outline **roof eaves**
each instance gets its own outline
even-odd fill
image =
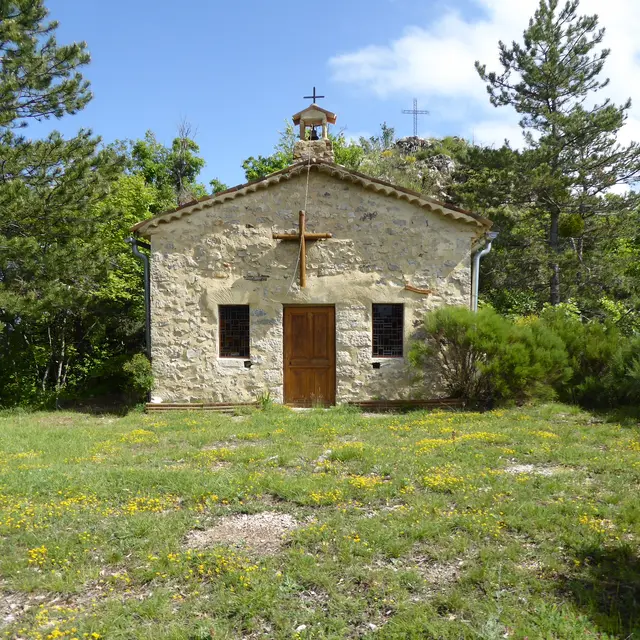
[[[482,227],[490,228],[493,222],[476,213],[458,208],[427,197],[417,192],[358,172],[333,163],[317,160],[299,162],[267,176],[185,204],[138,223],[131,228],[132,232],[142,235],[149,229],[201,210],[211,205],[241,196],[278,183],[282,180],[289,180],[306,168],[314,168],[338,178],[347,180],[386,195],[392,196],[456,219],[474,223]]]

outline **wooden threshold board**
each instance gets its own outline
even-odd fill
[[[147,403],[144,409],[148,412],[188,411],[194,410],[203,411],[211,411],[221,413],[232,413],[239,408],[253,407],[257,408],[259,403],[252,403]]]

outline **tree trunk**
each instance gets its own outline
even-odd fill
[[[53,348],[53,341],[51,333],[51,328],[49,324],[47,327],[47,332],[49,343],[49,357],[44,374],[42,378],[42,382],[41,384],[43,392],[46,392],[48,379],[51,366],[54,357]]]
[[[549,241],[550,253],[550,257],[549,266],[551,271],[550,286],[550,301],[553,306],[560,304],[560,276],[559,253],[559,222],[560,214],[558,210],[553,210],[551,213],[551,220]]]
[[[63,317],[61,337],[61,343],[55,385],[56,409],[59,409],[59,398],[62,385],[62,376],[64,369],[66,354],[66,337],[65,333],[66,329],[67,317],[66,312]]]

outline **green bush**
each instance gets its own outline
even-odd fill
[[[142,400],[152,390],[153,384],[153,378],[151,364],[146,355],[142,354],[135,354],[130,360],[123,365],[123,371],[128,381],[130,390]]]
[[[549,399],[555,397],[555,388],[570,376],[566,349],[561,339],[539,320],[533,319],[523,323],[515,323],[501,316],[489,307],[474,313],[463,307],[443,307],[428,314],[424,321],[425,339],[414,343],[410,351],[410,361],[414,366],[439,375],[449,395],[466,400],[471,405],[488,406],[496,402],[521,402],[535,398]]]
[[[611,381],[614,387],[615,393],[615,404],[640,405],[640,337],[636,337],[625,340],[622,345],[612,368]]]
[[[548,307],[540,314],[540,321],[563,340],[568,354],[571,375],[566,384],[558,388],[560,398],[565,401],[577,403],[589,407],[600,407],[613,406],[619,403],[625,395],[624,387],[629,388],[630,380],[623,383],[626,376],[625,371],[633,359],[633,350],[629,351],[632,342],[623,336],[615,326],[594,321],[584,323],[577,312],[568,306],[561,305],[557,307]]]
[[[531,399],[549,399],[554,397],[590,408],[600,408],[640,404],[640,336],[627,336],[612,322],[584,321],[575,305],[565,304],[543,309],[539,317],[529,316],[510,320],[489,307],[475,314],[465,308],[452,307],[439,309],[427,315],[424,322],[426,338],[412,345],[410,356],[412,364],[440,376],[449,395],[464,399],[471,405],[487,406],[495,402],[524,401]]]

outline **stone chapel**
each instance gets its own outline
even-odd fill
[[[437,380],[417,381],[407,362],[408,347],[426,312],[441,305],[470,305],[472,256],[492,224],[475,213],[454,208],[412,191],[335,164],[327,127],[336,123],[336,115],[314,103],[292,117],[300,132],[291,166],[270,175],[187,204],[137,224],[131,231],[150,242],[150,307],[152,364],[155,382],[152,403],[249,403],[266,393],[276,402],[302,406],[363,401],[437,397]]]

